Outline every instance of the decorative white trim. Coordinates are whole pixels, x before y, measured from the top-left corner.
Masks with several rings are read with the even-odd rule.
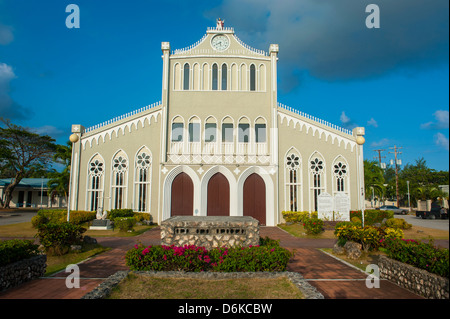
[[[101,137],[104,144],[107,141],[106,136],[109,136],[109,140],[111,140],[114,133],[115,133],[115,137],[119,137],[119,131],[122,130],[122,135],[124,135],[127,128],[129,133],[131,133],[133,128],[137,131],[140,123],[142,127],[145,127],[145,123],[151,124],[152,117],[157,123],[158,119],[158,115],[162,114],[161,110],[156,110],[151,113],[134,119],[121,124],[117,124],[117,125],[105,130],[92,135],[86,136],[81,136],[81,143],[84,151],[86,148],[86,144],[89,143],[89,147],[92,147],[92,143],[94,140],[97,146]]]

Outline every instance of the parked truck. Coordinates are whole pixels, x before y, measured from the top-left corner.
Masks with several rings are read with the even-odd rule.
[[[448,208],[444,207],[445,205],[439,201],[436,201],[431,204],[431,209],[428,211],[417,210],[416,213],[416,217],[424,219],[426,218],[429,219],[448,219]]]

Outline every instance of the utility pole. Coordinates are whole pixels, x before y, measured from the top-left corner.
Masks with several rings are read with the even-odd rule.
[[[382,149],[376,149],[378,150],[373,150],[378,153],[378,157],[379,167],[382,168],[384,167],[382,167],[382,163],[381,159],[383,158],[386,158],[386,156],[381,156],[381,152],[383,152],[386,150]]]
[[[402,149],[402,147],[397,147],[395,144],[394,147],[390,147],[390,149],[394,149],[394,152],[389,152],[390,154],[394,153],[395,159],[395,167],[396,185],[396,191],[397,207],[399,207],[399,194],[398,177],[398,164],[397,155],[402,153],[397,151],[400,149]]]

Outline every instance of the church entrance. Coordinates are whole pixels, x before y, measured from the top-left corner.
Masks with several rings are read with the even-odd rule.
[[[245,180],[243,188],[243,215],[253,217],[259,221],[261,226],[266,224],[266,196],[265,183],[263,179],[257,174],[253,173]]]
[[[230,188],[229,183],[227,179],[224,175],[220,173],[215,173],[210,179],[208,183],[207,194],[207,216],[230,216]]]
[[[182,172],[176,176],[172,183],[171,198],[171,216],[192,216],[193,214],[194,185],[191,179],[188,174]]]

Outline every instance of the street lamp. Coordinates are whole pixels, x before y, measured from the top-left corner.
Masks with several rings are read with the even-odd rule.
[[[407,188],[408,198],[408,202],[409,212],[411,212],[410,197],[409,181],[407,181]]]
[[[42,210],[43,204],[43,182],[44,176],[41,176],[41,187],[40,202],[40,207]]]
[[[364,172],[363,151],[363,145],[365,142],[364,134],[365,136],[365,131],[364,127],[358,127],[354,129],[354,133],[356,130],[356,142],[359,146],[359,179],[359,183],[361,191],[360,199],[362,216],[362,225],[364,228],[364,208],[365,204],[364,185]]]
[[[74,133],[75,134],[70,135],[69,139],[72,143],[71,162],[71,164],[69,176],[69,185],[68,194],[67,199],[68,197],[67,204],[67,222],[71,221],[70,220],[70,191],[72,183],[72,175],[73,157],[74,149],[73,144],[75,144],[79,139],[79,135]]]

